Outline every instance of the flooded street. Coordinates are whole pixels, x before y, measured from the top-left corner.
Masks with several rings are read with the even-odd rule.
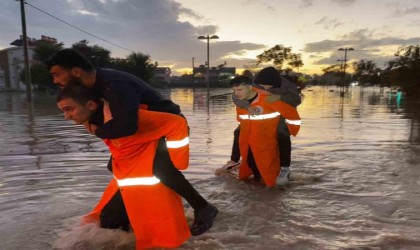
[[[383,249],[420,249],[420,112],[388,96],[388,88],[382,94],[377,87],[365,88],[362,93],[359,88],[350,89],[344,100],[344,107],[340,107],[339,89],[335,87],[311,87],[304,90],[304,99],[298,110],[302,118],[302,126],[299,135],[292,139],[292,180],[289,186],[270,190],[241,182],[231,175],[215,176],[213,171],[229,160],[234,130],[237,125],[234,106],[228,94],[229,89],[214,89],[208,106],[205,90],[179,89],[161,91],[180,105],[191,127],[190,141],[191,151],[190,167],[184,173],[202,195],[218,207],[220,211],[213,228],[206,234],[191,238],[180,249]],[[94,207],[112,176],[106,168],[109,153],[102,141],[86,133],[83,127],[75,127],[72,121],[65,121],[55,104],[55,96],[36,94],[32,105],[25,102],[25,93],[0,93],[0,250],[29,249],[35,250],[106,249],[134,249],[133,235],[79,224],[81,217]],[[192,209],[186,205],[187,218],[192,219]]]

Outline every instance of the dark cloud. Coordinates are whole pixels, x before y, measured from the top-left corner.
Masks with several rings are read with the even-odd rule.
[[[180,14],[187,16],[191,18],[193,18],[197,20],[201,20],[205,18],[201,15],[190,9],[181,7],[180,10]]]
[[[351,5],[357,2],[359,0],[331,0],[331,2],[336,4],[348,6],[349,5]]]
[[[385,56],[371,53],[374,51],[360,50],[356,50],[352,51],[348,51],[347,53],[347,57],[348,63],[350,63],[354,61],[358,61],[362,59],[367,60],[372,60],[377,66],[378,67],[383,69],[386,67],[386,63],[395,58],[394,57],[394,56],[389,55]],[[330,55],[332,56],[326,57],[314,62],[316,63],[313,64],[320,65],[329,65],[340,64],[341,62],[337,60],[343,60],[344,58],[344,52],[342,51],[335,51],[335,52]]]
[[[375,34],[375,30],[371,30],[366,28],[362,29],[355,30],[347,34],[343,35],[342,39],[347,39],[364,40],[368,39],[371,37]]]
[[[307,43],[304,48],[304,52],[307,53],[322,52],[326,52],[330,51],[334,48],[338,48],[344,45],[346,45],[346,42],[344,41],[330,40],[324,40],[322,41],[310,43]]]
[[[366,59],[375,61],[379,67],[383,66],[385,62],[391,60],[392,56],[385,56],[378,53],[380,51],[379,47],[384,46],[400,46],[418,44],[420,43],[420,37],[414,37],[405,39],[397,37],[387,37],[375,38],[375,32],[367,29],[359,29],[361,30],[356,30],[345,35],[338,40],[325,40],[306,44],[304,50],[305,53],[313,53],[316,55],[317,53],[330,52],[331,55],[315,61],[314,64],[337,64],[337,59],[342,59],[343,55],[343,51],[338,51],[338,49],[343,47],[354,48],[354,51],[350,51],[347,53],[351,54],[353,59]]]
[[[380,46],[393,45],[405,45],[416,44],[420,43],[420,37],[414,37],[405,39],[397,37],[389,37],[375,38],[375,31],[366,29],[360,29],[349,33],[343,36],[337,40],[325,40],[306,44],[304,50],[306,53],[323,52],[327,52],[336,49],[340,47],[352,47],[362,49],[369,49]]]
[[[74,1],[57,0],[55,1],[28,1],[28,3],[81,29],[120,46],[124,48],[117,47],[73,28],[30,6],[26,5],[27,23],[28,36],[35,38],[45,35],[56,38],[67,47],[78,41],[86,39],[92,44],[96,44],[112,51],[112,57],[123,57],[131,52],[122,48],[147,54],[160,63],[170,61],[174,62],[177,67],[190,67],[191,58],[195,57],[197,61],[206,61],[206,47],[204,42],[197,39],[198,35],[217,34],[218,27],[213,25],[206,25],[197,27],[188,22],[182,22],[178,20],[182,15],[203,20],[202,16],[172,0],[134,1],[125,0],[117,1],[84,0]],[[0,42],[0,47],[9,47],[9,43],[18,38],[21,33],[19,3],[15,1],[1,1],[2,15],[0,15],[0,27],[2,31],[2,36]],[[211,42],[211,62],[218,64],[224,63],[222,57],[239,51],[265,48],[263,44],[242,43],[238,41],[224,42],[226,41]],[[238,60],[230,59],[227,64],[236,64]],[[243,65],[234,65],[240,67]]]
[[[313,0],[301,0],[299,6],[302,8],[307,8],[313,6]]]
[[[325,17],[323,17],[314,24],[318,25],[322,25],[325,29],[334,29],[344,24],[340,22],[336,19],[331,19],[327,17],[323,16]]]
[[[398,9],[394,12],[394,16],[399,17],[409,15],[419,15],[420,13],[420,7],[407,7],[409,8],[402,9]]]

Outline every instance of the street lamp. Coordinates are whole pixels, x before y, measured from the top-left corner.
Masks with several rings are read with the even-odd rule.
[[[344,90],[345,78],[347,62],[347,51],[352,51],[355,49],[351,48],[339,48],[338,51],[343,51],[345,52],[344,57],[344,61],[343,59],[344,64],[343,71],[343,82],[342,91],[341,95],[344,95]]]
[[[206,35],[208,36],[199,36],[198,39],[201,40],[207,40],[207,70],[206,74],[207,90],[207,94],[209,97],[209,90],[210,72],[210,67],[209,56],[210,52],[209,47],[209,41],[212,39],[218,39],[220,38],[216,35],[211,35],[213,36]]]

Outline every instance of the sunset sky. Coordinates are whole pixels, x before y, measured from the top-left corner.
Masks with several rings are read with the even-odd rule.
[[[41,35],[52,36],[69,48],[73,43],[86,39],[93,45],[99,45],[111,51],[113,57],[124,57],[132,51],[146,53],[161,66],[170,66],[174,75],[191,71],[192,57],[195,57],[195,65],[204,64],[207,56],[206,42],[196,39],[201,35],[216,35],[220,38],[210,43],[210,65],[216,66],[226,61],[227,65],[242,68],[245,64],[255,62],[255,56],[263,51],[277,44],[292,47],[292,51],[302,55],[304,64],[300,71],[308,74],[322,73],[321,69],[336,63],[338,59],[344,59],[344,52],[336,50],[341,47],[351,47],[356,49],[348,53],[348,60],[358,60],[363,59],[375,61],[379,67],[384,68],[384,63],[390,60],[401,45],[420,45],[420,1],[416,0],[205,0],[50,0],[25,0],[29,5],[25,5],[28,37],[39,39]],[[21,33],[20,4],[14,0],[0,0],[0,49],[7,48]],[[52,15],[74,26],[91,34],[91,36],[48,15]]]

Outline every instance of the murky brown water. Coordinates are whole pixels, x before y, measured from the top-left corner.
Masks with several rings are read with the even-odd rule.
[[[290,187],[271,190],[239,182],[231,176],[215,177],[212,172],[229,159],[233,131],[236,126],[234,107],[228,95],[212,98],[208,110],[205,90],[180,89],[164,90],[165,94],[181,105],[191,127],[191,165],[186,174],[199,191],[221,209],[215,225],[209,233],[189,240],[181,249],[420,249],[420,133],[419,116],[415,108],[407,109],[404,104],[388,98],[387,93],[381,94],[378,88],[365,88],[362,96],[359,89],[352,89],[344,101],[344,108],[340,109],[338,88],[313,87],[304,91],[305,99],[299,109],[303,123],[299,136],[293,139],[292,181]],[[33,104],[26,103],[24,93],[0,93],[0,249],[133,249],[132,235],[79,225],[79,218],[94,206],[111,176],[105,167],[109,154],[102,142],[65,120],[56,107],[54,96],[36,95]],[[212,91],[211,96],[230,91],[221,89]],[[191,218],[192,209],[186,208],[187,214]]]

